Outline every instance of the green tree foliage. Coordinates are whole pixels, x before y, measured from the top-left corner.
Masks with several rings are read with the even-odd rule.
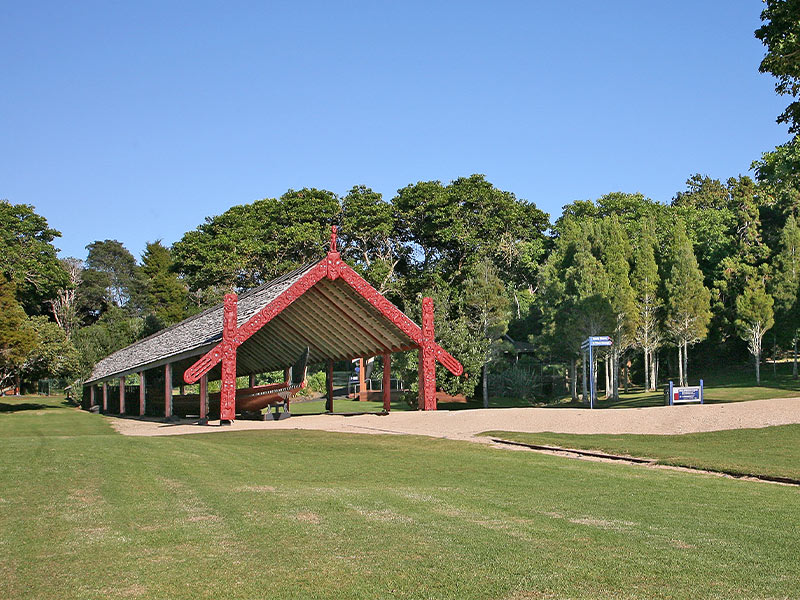
[[[78,371],[79,376],[85,379],[90,375],[93,367],[98,361],[115,351],[131,344],[140,337],[143,323],[141,318],[132,316],[126,311],[115,306],[111,306],[100,318],[96,323],[82,328],[74,333],[71,340],[78,353],[79,359]]]
[[[33,206],[25,205],[14,205],[5,200],[0,200],[0,273],[15,284],[17,300],[21,302],[28,314],[34,314],[42,311],[44,303],[55,295],[56,291],[67,284],[67,276],[57,257],[57,250],[52,243],[55,238],[61,236],[60,232],[49,227],[45,218],[36,213]]]
[[[733,234],[736,227],[736,216],[729,187],[717,179],[695,174],[686,181],[687,190],[677,193],[671,204],[672,212],[684,221],[707,286],[711,287],[715,281],[722,279],[723,267],[721,266],[722,260],[733,252],[735,238]],[[661,228],[662,232],[669,232],[671,223],[666,227]]]
[[[519,288],[534,286],[538,265],[545,253],[546,241],[545,232],[549,226],[548,216],[530,203],[518,199],[511,193],[497,189],[480,174],[457,179],[445,187],[439,182],[420,182],[401,189],[393,200],[403,240],[410,245],[415,260],[414,268],[419,276],[419,283],[424,287],[436,280],[460,286],[469,275],[473,266],[487,256],[491,258],[501,278]]]
[[[591,335],[607,335],[615,329],[616,319],[610,302],[611,292],[610,278],[599,256],[598,238],[599,230],[596,222],[574,218],[567,218],[561,222],[561,230],[554,249],[541,271],[538,303],[542,314],[542,335],[533,340],[548,348],[553,354],[570,359],[570,376],[573,398],[577,397],[576,359],[580,356],[580,343]]]
[[[765,0],[766,7],[761,14],[761,19],[764,23],[754,34],[766,46],[767,52],[759,67],[760,72],[769,73],[778,78],[774,88],[778,94],[796,99],[800,90],[800,0]],[[800,102],[793,100],[778,118],[778,122],[788,124],[790,133],[800,133]]]
[[[399,275],[408,261],[409,251],[402,241],[397,217],[393,205],[383,200],[380,194],[364,186],[354,186],[342,200],[341,228],[342,232],[340,252],[381,294],[397,295],[399,284]]]
[[[750,277],[747,281],[742,294],[736,298],[737,318],[735,323],[740,337],[746,342],[755,362],[756,382],[760,385],[760,361],[763,336],[774,325],[773,310],[773,299],[766,291],[763,279],[759,277]]]
[[[613,375],[612,380],[612,395],[616,400],[619,395],[619,369],[621,356],[633,345],[637,322],[637,315],[634,290],[630,280],[630,259],[632,251],[627,236],[616,215],[604,219],[601,224],[602,242],[602,260],[608,279],[608,296],[613,322],[612,336],[614,344],[611,349]]]
[[[631,282],[634,292],[634,314],[632,318],[634,325],[634,344],[643,352],[645,389],[656,390],[654,353],[660,345],[662,337],[661,328],[661,312],[664,304],[659,296],[660,279],[656,257],[655,221],[651,219],[642,223],[642,232],[633,253],[633,266],[631,274]]]
[[[173,247],[173,253],[178,271],[184,275],[191,290],[214,289],[225,291],[248,289],[266,282],[311,260],[315,260],[327,251],[331,224],[337,221],[341,210],[338,198],[332,192],[314,189],[303,189],[298,191],[290,190],[279,199],[263,199],[250,204],[234,206],[221,215],[209,218],[195,230],[187,233]]]
[[[79,370],[79,358],[76,350],[61,327],[44,316],[34,316],[29,318],[29,332],[36,339],[36,344],[25,360],[20,369],[23,378],[28,381],[36,381],[47,377],[65,378],[69,379],[77,375]]]
[[[794,136],[790,141],[777,147],[772,151],[763,153],[761,159],[753,162],[752,167],[759,182],[772,197],[778,214],[784,216],[791,214],[797,217],[800,206],[800,140],[799,136]]]
[[[68,340],[71,333],[79,327],[80,323],[77,293],[82,279],[83,267],[82,261],[69,257],[60,261],[68,279],[66,285],[57,291],[54,298],[48,300],[56,322],[62,329]]]
[[[702,340],[706,337],[711,314],[710,307],[710,293],[703,283],[703,278],[682,220],[676,219],[668,249],[667,262],[665,266],[664,287],[666,314],[664,324],[666,330],[678,349],[679,379],[681,385],[686,385],[688,364],[688,346]]]
[[[87,287],[91,284],[104,287],[103,298],[106,306],[112,304],[118,307],[125,307],[134,293],[137,271],[136,260],[120,241],[107,239],[103,241],[95,241],[87,246],[88,254],[85,264],[86,270],[94,273],[83,273],[83,279]],[[101,289],[96,289],[90,293],[95,296],[99,295]],[[95,308],[100,311],[99,307]]]
[[[179,278],[174,269],[174,263],[171,252],[159,241],[147,243],[142,259],[142,264],[140,268],[137,288],[138,302],[155,324],[149,327],[147,333],[175,324],[188,316],[189,312],[189,296],[187,287]]]
[[[484,408],[488,408],[488,366],[492,359],[499,353],[502,336],[507,332],[510,315],[509,301],[504,284],[500,279],[494,266],[490,259],[486,257],[476,265],[473,274],[467,281],[465,289],[464,304],[471,328],[475,332],[477,337],[483,338],[485,347],[483,361],[481,368],[483,397]]]
[[[37,338],[20,303],[16,299],[15,284],[7,279],[4,275],[0,274],[0,390],[15,380],[19,381],[20,372],[28,356],[37,348]]]
[[[774,300],[775,320],[777,325],[776,330],[781,337],[780,342],[791,344],[793,351],[793,376],[797,378],[797,349],[798,333],[800,329],[800,301],[798,297],[800,293],[800,228],[794,216],[790,214],[781,232],[778,252],[773,262],[774,267],[770,290]]]

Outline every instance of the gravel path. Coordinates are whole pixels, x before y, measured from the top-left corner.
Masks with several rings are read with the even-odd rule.
[[[147,436],[253,430],[302,429],[352,433],[391,434],[408,434],[489,443],[488,439],[476,435],[489,430],[500,430],[521,432],[604,433],[676,434],[742,428],[759,428],[775,425],[800,423],[800,398],[782,398],[734,403],[661,407],[593,410],[568,408],[520,408],[424,412],[394,412],[388,415],[299,415],[279,422],[237,421],[230,426],[220,427],[218,421],[202,427],[190,419],[172,423],[134,418],[107,417],[115,429],[124,435]]]

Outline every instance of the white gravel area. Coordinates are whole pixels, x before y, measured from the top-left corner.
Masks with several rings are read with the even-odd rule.
[[[125,435],[148,436],[255,430],[318,430],[349,433],[422,435],[441,438],[489,443],[487,438],[476,437],[479,433],[492,430],[523,432],[598,433],[676,434],[744,428],[758,428],[776,425],[800,423],[800,398],[782,398],[720,404],[667,406],[660,407],[612,409],[538,408],[518,408],[423,412],[394,412],[388,415],[299,415],[280,421],[256,421],[238,420],[229,426],[220,426],[217,420],[206,426],[198,425],[196,421],[184,420],[172,423],[134,418],[106,417],[117,431]]]

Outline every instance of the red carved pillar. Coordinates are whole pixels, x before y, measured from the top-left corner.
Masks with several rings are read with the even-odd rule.
[[[108,404],[108,389],[107,382],[103,382],[102,386],[103,396],[103,409],[104,413],[107,412]]]
[[[119,381],[119,414],[123,415],[126,411],[125,410],[125,378],[120,376]]]
[[[223,353],[221,371],[220,424],[230,424],[235,418],[236,382],[236,348],[233,341],[237,331],[237,308],[238,298],[236,294],[226,294],[224,298],[223,337]]]
[[[419,409],[424,410],[436,410],[437,406],[436,397],[436,379],[434,345],[434,315],[433,300],[427,297],[422,299],[422,342],[419,354]]]
[[[90,384],[90,408],[95,406],[96,405],[95,396],[95,387],[93,383],[91,386]]]
[[[139,415],[144,416],[146,408],[146,388],[145,375],[144,371],[139,373]]]
[[[391,404],[391,354],[386,352],[383,356],[383,408],[386,412],[390,412]]]
[[[172,417],[172,393],[173,389],[172,384],[172,367],[170,363],[165,364],[165,417],[168,418]]]
[[[327,395],[326,410],[329,412],[333,412],[333,361],[329,360],[327,364],[326,377],[327,391]]]
[[[200,417],[200,424],[204,425],[208,423],[208,396],[207,375],[203,375],[200,379],[199,383]]]
[[[359,401],[365,401],[368,399],[366,387],[365,374],[365,362],[362,356],[358,361],[359,371]]]

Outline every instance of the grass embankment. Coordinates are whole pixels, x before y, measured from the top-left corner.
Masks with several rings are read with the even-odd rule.
[[[704,375],[704,402],[709,404],[789,397],[800,397],[800,380],[793,379],[791,373],[791,363],[778,363],[773,371],[773,365],[763,365],[761,373],[761,384],[756,386],[753,366],[716,368],[713,372],[690,377],[690,385],[698,385],[700,376]],[[631,408],[661,406],[665,404],[663,391],[665,382],[663,380],[658,392],[646,392],[640,387],[631,387],[630,392],[626,394],[620,391],[620,399],[616,401],[604,398],[604,391],[599,388],[596,408]],[[583,403],[571,401],[570,397],[564,397],[547,406],[563,408],[568,407],[586,408]]]
[[[593,434],[524,433],[497,431],[487,432],[481,435],[512,441],[538,445],[557,446],[563,448],[600,451],[611,454],[653,459],[660,464],[697,468],[738,475],[750,475],[786,478],[800,480],[800,425],[785,425],[756,429],[745,429],[675,435]]]
[[[302,431],[261,431],[146,438],[125,437],[112,432],[104,417],[60,407],[58,402],[29,398],[22,402],[48,405],[0,413],[0,594],[2,598],[70,599],[75,598],[510,598],[780,598],[800,596],[795,559],[800,553],[800,494],[796,488],[621,465],[576,461],[531,453],[499,451],[482,445],[408,436],[362,436]]]

